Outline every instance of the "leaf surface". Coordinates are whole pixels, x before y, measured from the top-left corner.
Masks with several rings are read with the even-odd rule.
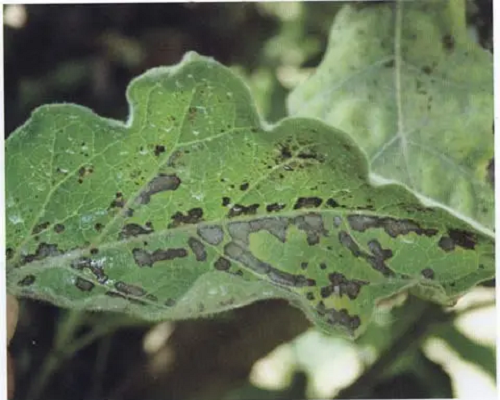
[[[494,225],[494,194],[488,171],[493,158],[493,68],[492,55],[471,40],[466,31],[464,1],[423,0],[408,2],[401,1],[361,8],[354,5],[347,5],[338,13],[331,29],[327,52],[315,73],[292,92],[288,99],[289,115],[319,118],[351,135],[368,156],[370,169],[374,177],[403,183],[419,194],[445,205],[491,230]]]
[[[127,91],[131,117],[126,124],[97,116],[89,110],[75,105],[52,105],[39,108],[6,142],[7,268],[8,289],[12,294],[37,298],[70,308],[125,311],[149,320],[193,318],[237,307],[262,299],[282,297],[301,308],[321,329],[356,336],[366,328],[377,300],[409,288],[446,305],[475,284],[494,275],[493,240],[441,209],[424,207],[413,194],[400,185],[373,187],[368,183],[366,158],[348,136],[317,121],[298,118],[284,120],[272,128],[260,122],[248,89],[234,73],[212,60],[190,52],[178,66],[153,69],[133,81]]]

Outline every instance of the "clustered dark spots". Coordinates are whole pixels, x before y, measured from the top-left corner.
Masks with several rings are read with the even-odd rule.
[[[207,258],[207,254],[205,248],[205,247],[202,242],[197,239],[193,237],[188,238],[188,244],[191,249],[195,255],[197,261],[205,261]]]
[[[203,240],[212,245],[219,245],[223,241],[224,237],[224,232],[220,226],[216,225],[210,225],[206,226],[201,226],[197,228],[197,233]]]
[[[36,278],[34,275],[28,274],[30,275],[26,275],[24,278],[17,282],[17,285],[23,287],[29,286],[33,284],[35,282]]]
[[[448,236],[442,236],[438,242],[438,246],[447,252],[454,250],[456,245],[468,250],[474,250],[475,246],[477,243],[477,238],[475,234],[471,232],[463,230],[453,229],[448,229]]]
[[[93,289],[95,285],[91,282],[85,279],[78,277],[77,277],[75,282],[75,286],[80,290],[84,292],[88,292],[92,290]]]
[[[165,146],[161,145],[155,145],[154,154],[157,157],[161,154],[165,152]]]
[[[326,286],[321,288],[321,291],[320,291],[322,298],[326,298],[334,294],[340,297],[346,295],[352,300],[356,299],[360,291],[362,286],[370,284],[369,282],[361,280],[354,279],[350,280],[346,278],[342,273],[335,272],[328,275],[331,285]]]
[[[65,230],[65,226],[62,224],[56,224],[55,226],[54,224],[53,230],[54,228],[54,232],[58,233],[58,234],[63,232]]]
[[[154,229],[150,226],[143,227],[139,225],[134,223],[130,223],[123,226],[120,233],[119,234],[119,240],[127,239],[131,237],[135,237],[141,235],[145,235],[154,232]]]
[[[326,321],[331,325],[335,325],[339,324],[347,328],[350,332],[354,332],[361,325],[361,321],[358,315],[350,316],[346,309],[337,310],[334,308],[327,309],[322,301],[320,301],[316,308],[319,315],[326,317]]]
[[[126,202],[124,197],[122,193],[121,192],[117,192],[115,195],[115,199],[110,203],[110,208],[122,208],[125,206]]]
[[[219,257],[215,262],[214,264],[214,268],[217,270],[222,271],[226,271],[230,269],[231,265],[230,261],[227,259],[223,257]]]
[[[142,192],[140,194],[137,200],[139,204],[147,204],[151,201],[151,196],[160,192],[167,191],[173,191],[177,189],[181,184],[181,180],[175,174],[171,175],[164,174],[160,173],[159,175],[154,178],[147,184],[147,188]]]
[[[132,252],[134,259],[136,263],[139,267],[152,267],[155,262],[163,261],[172,260],[176,258],[182,258],[187,257],[188,253],[186,249],[182,248],[172,248],[165,250],[158,249],[151,253],[145,250],[138,248],[134,248]]]
[[[453,36],[449,34],[445,34],[442,38],[442,43],[445,49],[449,51],[451,51],[453,50],[455,45],[455,41]]]
[[[359,214],[354,214],[347,217],[349,223],[352,229],[356,231],[363,232],[368,229],[373,228],[383,228],[388,235],[395,238],[399,235],[405,235],[411,232],[413,232],[419,235],[424,235],[430,237],[435,235],[438,233],[438,229],[429,228],[427,229],[421,228],[419,224],[414,221],[407,219],[397,219],[386,217],[381,218],[375,216]]]
[[[252,204],[248,206],[240,205],[241,204],[236,204],[229,210],[228,217],[228,218],[237,217],[237,216],[246,215],[255,215],[260,205],[258,204]]]
[[[316,197],[299,197],[293,208],[295,209],[308,208],[315,208],[319,207],[322,203],[323,199]]]
[[[99,263],[92,259],[87,257],[81,257],[76,259],[71,262],[71,267],[75,269],[80,270],[88,269],[97,279],[99,283],[104,284],[108,280],[108,276],[104,272],[103,267]]]
[[[421,271],[422,276],[427,279],[434,279],[435,273],[434,275],[434,271],[430,268],[426,268]]]
[[[247,182],[242,183],[240,186],[240,190],[242,191],[246,191],[249,187],[249,183]]]
[[[360,257],[364,259],[376,270],[380,272],[385,276],[393,276],[394,272],[385,264],[385,260],[392,257],[392,251],[388,249],[383,249],[378,241],[372,239],[368,244],[368,246],[373,255],[370,255],[361,250],[350,234],[345,231],[340,231],[338,237],[340,244],[345,247],[356,257]]]
[[[273,203],[266,206],[266,211],[269,212],[277,212],[285,208],[286,206],[285,204],[281,203]]]
[[[171,218],[173,222],[168,225],[168,228],[173,228],[177,227],[181,225],[194,224],[198,223],[203,220],[203,210],[200,208],[193,208],[189,210],[186,215],[185,215],[180,212],[176,212]]]
[[[63,252],[59,250],[57,244],[48,244],[43,242],[39,244],[34,254],[29,254],[22,257],[21,261],[21,265],[35,261],[44,259],[44,258],[57,256],[62,254]]]
[[[117,291],[129,296],[140,297],[144,296],[147,292],[142,288],[138,286],[129,284],[119,281],[114,284]]]
[[[87,176],[93,173],[94,169],[95,168],[91,165],[89,166],[85,166],[81,167],[78,171],[78,177],[79,175],[78,181],[79,183],[83,183],[83,179]]]
[[[49,222],[46,222],[39,224],[35,226],[32,230],[32,234],[36,235],[37,234],[38,234],[46,229],[50,226],[50,224]]]

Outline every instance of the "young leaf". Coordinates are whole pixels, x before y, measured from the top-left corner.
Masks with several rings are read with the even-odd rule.
[[[494,275],[493,240],[443,210],[423,207],[416,197],[399,184],[373,188],[367,181],[367,161],[350,137],[315,120],[287,119],[272,128],[262,125],[249,92],[237,76],[213,60],[190,52],[178,66],[151,70],[130,83],[127,93],[131,116],[126,124],[99,117],[89,110],[75,105],[42,106],[8,139],[6,154],[7,254],[7,276],[9,292],[73,308],[124,311],[149,319],[192,318],[240,306],[263,298],[282,297],[299,307],[322,329],[356,336],[365,329],[377,300],[410,288],[446,305],[473,285]]]
[[[491,54],[469,39],[465,23],[464,1],[422,1],[399,2],[361,8],[348,4],[338,13],[331,30],[327,52],[313,76],[297,87],[289,97],[288,107],[291,115],[316,117],[350,134],[367,154],[371,170],[375,176],[403,183],[419,194],[445,205],[478,222],[489,229],[493,229],[494,197],[488,171],[493,155],[493,63]]]

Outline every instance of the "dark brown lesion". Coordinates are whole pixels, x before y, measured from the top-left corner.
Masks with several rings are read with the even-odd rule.
[[[23,256],[20,263],[23,265],[34,261],[38,261],[50,257],[54,257],[63,254],[63,251],[59,250],[57,244],[50,244],[43,242],[38,245],[38,246],[34,254],[30,254]]]
[[[371,215],[358,214],[348,215],[347,219],[352,229],[356,231],[362,232],[372,228],[383,228],[388,235],[394,238],[400,235],[406,235],[412,232],[420,235],[424,235],[430,237],[437,234],[439,230],[432,228],[423,228],[416,222],[409,219],[397,219],[389,217],[382,217],[382,218]]]
[[[32,230],[32,234],[35,235],[36,235],[48,228],[50,226],[50,222],[43,222],[43,223],[36,225]]]
[[[23,278],[17,282],[17,285],[23,287],[31,286],[36,280],[36,278],[34,275],[30,274],[28,275],[27,275]]]
[[[75,282],[75,286],[80,290],[84,292],[89,292],[93,289],[95,285],[91,282],[85,279],[78,277],[77,277]]]
[[[187,250],[183,248],[172,248],[164,250],[160,249],[156,250],[153,252],[149,252],[143,249],[138,248],[134,248],[132,251],[135,263],[140,267],[152,267],[154,263],[162,261],[167,261],[172,260],[178,258],[184,258],[188,256]]]
[[[203,221],[203,210],[200,208],[193,208],[188,210],[186,214],[180,213],[182,212],[177,212],[171,217],[172,221],[168,226],[168,228],[174,228],[182,225],[195,224],[199,223],[199,222]]]
[[[319,243],[322,236],[327,238],[328,232],[324,226],[323,218],[320,214],[314,213],[308,213],[307,215],[295,217],[292,222],[296,225],[298,229],[304,231],[307,236],[307,243],[311,246],[315,245]]]
[[[208,225],[204,226],[200,226],[197,230],[197,234],[206,242],[212,245],[219,245],[223,241],[224,237],[224,232],[221,226],[217,225]]]
[[[219,257],[215,262],[214,264],[214,268],[217,270],[222,271],[227,271],[230,269],[231,265],[231,263],[227,258],[223,257]]]
[[[426,268],[421,271],[422,276],[427,279],[434,279],[435,275],[434,270],[430,268]]]
[[[141,297],[146,295],[148,293],[144,289],[138,286],[130,284],[121,281],[117,281],[119,282],[116,282],[114,286],[115,286],[116,290],[128,296]]]
[[[55,224],[53,228],[55,233],[59,233],[57,234],[64,232],[65,228],[66,227],[62,224],[58,223],[59,224]]]
[[[327,323],[331,325],[341,325],[345,327],[349,331],[353,333],[361,325],[361,321],[359,316],[355,315],[351,316],[346,309],[336,310],[334,307],[327,309],[322,300],[317,304],[316,310],[320,316],[324,317]]]
[[[237,204],[233,205],[229,211],[228,215],[228,218],[231,218],[244,215],[255,215],[260,205],[255,203],[247,206],[239,204]]]
[[[115,193],[115,197],[111,202],[109,208],[122,208],[125,206],[126,202],[125,198],[122,192],[117,192]]]
[[[333,294],[340,297],[346,295],[352,300],[356,299],[360,291],[362,286],[370,284],[369,282],[361,280],[355,279],[348,279],[342,274],[338,272],[335,272],[328,275],[328,277],[331,283],[330,285],[322,287],[320,291],[322,298],[327,298]]]
[[[135,237],[141,235],[145,235],[150,234],[155,231],[154,230],[152,226],[152,225],[144,227],[140,225],[134,223],[130,223],[123,226],[118,236],[119,240],[127,239],[131,237]]]
[[[205,247],[203,243],[197,239],[191,236],[188,240],[188,244],[192,252],[193,252],[195,256],[197,261],[206,261],[207,257],[207,253]]]
[[[285,208],[286,206],[286,204],[280,203],[273,203],[266,206],[266,211],[269,212],[277,212]]]
[[[180,186],[181,182],[180,178],[174,174],[170,175],[161,173],[151,180],[147,185],[146,189],[141,192],[136,201],[140,204],[147,204],[151,201],[151,196],[164,191],[174,191]]]
[[[293,208],[295,209],[310,208],[316,208],[320,207],[323,201],[321,198],[315,197],[299,197],[296,202]]]

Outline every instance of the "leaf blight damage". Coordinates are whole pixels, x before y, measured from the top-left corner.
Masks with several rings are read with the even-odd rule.
[[[87,110],[74,105],[44,106],[7,140],[7,180],[8,284],[10,293],[44,299],[64,307],[124,311],[149,319],[192,318],[244,305],[260,299],[281,297],[298,306],[323,330],[357,336],[366,328],[377,300],[430,280],[444,299],[454,297],[493,273],[493,240],[440,209],[426,208],[402,186],[373,187],[369,184],[366,158],[348,136],[317,121],[298,118],[286,119],[272,128],[262,126],[247,88],[233,73],[212,60],[191,53],[178,66],[153,70],[133,81],[127,92],[132,114],[127,124],[101,118]],[[64,177],[52,182],[50,175],[31,175],[31,159],[65,169]],[[30,176],[31,187],[41,187],[39,198],[29,197],[18,181],[20,175]],[[460,290],[440,284],[442,280],[449,283],[452,272],[461,280]],[[20,157],[19,151],[26,140],[33,158]],[[77,179],[83,165],[92,165],[93,173],[85,173],[81,184]],[[481,254],[481,274],[473,259]]]

